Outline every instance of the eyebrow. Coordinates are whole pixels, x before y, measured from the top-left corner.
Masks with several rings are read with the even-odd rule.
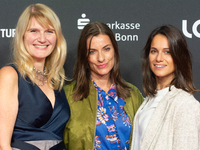
[[[108,44],[103,47],[104,48],[105,48],[112,45],[113,44]],[[94,48],[90,48],[87,50],[96,50]]]
[[[38,30],[40,29],[33,27],[31,27],[27,29],[27,31],[32,30]],[[55,29],[53,28],[49,28],[45,29],[45,31],[50,30],[51,31],[55,31]]]
[[[36,28],[27,28],[27,30],[39,30]]]
[[[165,50],[170,50],[170,48],[162,48]],[[149,48],[152,49],[156,49],[158,48],[152,47]]]
[[[111,46],[113,44],[108,44],[103,47],[104,48],[108,46]]]
[[[48,28],[47,30],[55,31],[55,29],[53,28]]]

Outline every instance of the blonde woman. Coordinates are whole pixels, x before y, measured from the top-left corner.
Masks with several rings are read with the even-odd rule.
[[[31,150],[40,149],[44,150],[49,149],[65,149],[62,139],[63,135],[64,127],[69,118],[69,106],[62,87],[64,83],[65,77],[63,66],[66,56],[66,42],[62,34],[61,25],[59,19],[52,9],[42,4],[35,4],[27,7],[21,15],[17,23],[15,36],[13,42],[13,48],[14,60],[12,64],[4,67],[0,70],[0,140],[0,149],[3,150],[14,149]]]

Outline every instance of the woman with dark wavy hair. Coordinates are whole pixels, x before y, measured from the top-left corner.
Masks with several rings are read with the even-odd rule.
[[[138,110],[134,119],[134,127],[132,145],[131,149],[138,150],[144,150],[148,149],[159,150],[186,150],[190,149],[195,150],[199,150],[200,142],[200,103],[194,98],[193,94],[198,91],[193,84],[191,55],[189,50],[183,33],[173,26],[169,25],[164,25],[153,30],[151,33],[143,50],[142,66],[143,80],[143,88],[146,95],[147,96],[145,100]]]
[[[98,22],[93,22],[86,25],[82,31],[79,39],[76,66],[75,64],[74,76],[70,84],[66,85],[64,88],[70,106],[71,114],[71,118],[66,126],[64,134],[64,140],[65,144],[68,149],[129,149],[129,141],[131,141],[132,125],[133,117],[143,100],[143,97],[137,88],[131,84],[124,81],[121,76],[119,68],[119,55],[118,46],[114,36],[110,28],[106,24]]]

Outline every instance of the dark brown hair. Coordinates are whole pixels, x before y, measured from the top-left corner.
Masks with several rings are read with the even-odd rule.
[[[81,100],[84,98],[88,97],[89,93],[91,80],[90,77],[90,68],[88,62],[88,57],[89,53],[87,49],[87,39],[91,37],[98,36],[99,34],[103,34],[108,35],[110,39],[114,48],[115,54],[115,62],[114,66],[111,71],[110,77],[112,81],[116,84],[116,88],[118,96],[118,97],[125,98],[130,96],[130,88],[128,84],[123,80],[120,73],[119,64],[120,59],[119,54],[118,45],[113,34],[111,30],[106,24],[99,22],[92,22],[88,24],[87,24],[82,31],[80,36],[79,39],[77,55],[76,63],[74,69],[74,76],[71,82],[70,83],[75,80],[76,80],[76,86],[73,95],[73,99],[74,97],[75,101]]]
[[[168,38],[170,53],[171,54],[175,67],[175,72],[174,70],[175,78],[172,80],[170,85],[174,85],[177,88],[183,89],[185,91],[189,93],[193,93],[193,94],[198,91],[195,87],[193,83],[192,70],[191,54],[188,48],[186,40],[182,32],[175,27],[171,25],[164,25],[159,27],[158,27],[152,31],[143,50],[142,57],[142,65],[143,83],[143,87],[144,91],[147,96],[153,96],[157,93],[156,90],[156,78],[153,72],[151,71],[149,61],[149,55],[151,44],[152,41],[155,36],[159,34],[163,35]]]

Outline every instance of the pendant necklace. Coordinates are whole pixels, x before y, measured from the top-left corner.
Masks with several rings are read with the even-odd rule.
[[[35,72],[35,76],[38,81],[37,83],[39,86],[43,86],[46,82],[47,84],[47,77],[45,68],[43,72],[39,70],[34,67],[33,69]]]

